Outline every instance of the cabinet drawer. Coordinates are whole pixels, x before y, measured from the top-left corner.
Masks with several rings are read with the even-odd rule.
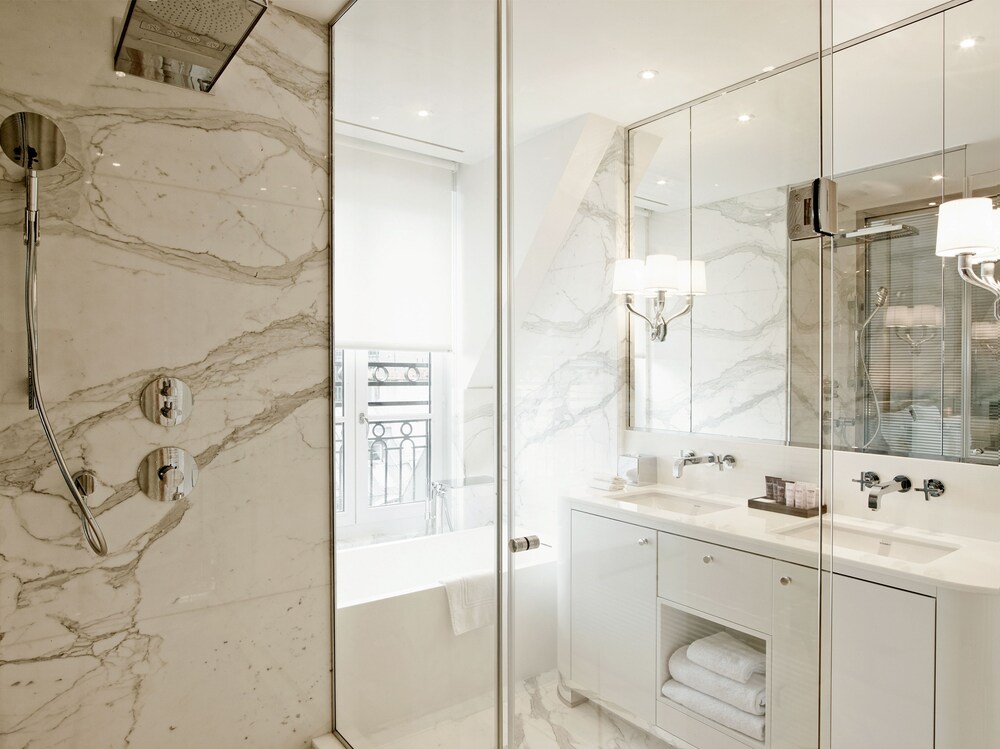
[[[771,633],[772,585],[771,581],[772,559],[662,532],[658,536],[658,596],[765,633]]]

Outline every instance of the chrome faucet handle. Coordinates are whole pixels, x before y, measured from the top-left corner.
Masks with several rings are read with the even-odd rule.
[[[923,488],[918,488],[915,490],[924,493],[926,502],[933,498],[937,498],[942,496],[945,492],[945,485],[940,480],[934,479],[925,479],[923,483]]]
[[[730,470],[734,468],[736,464],[736,460],[734,456],[730,454],[728,454],[721,456],[717,456],[717,462],[719,471]]]
[[[679,454],[679,458],[684,459],[688,459],[693,458],[697,455],[694,451],[686,450],[681,450]]]
[[[852,482],[860,484],[859,489],[863,492],[867,489],[873,488],[880,483],[880,478],[878,474],[872,471],[865,471],[860,474],[860,479],[851,479]]]

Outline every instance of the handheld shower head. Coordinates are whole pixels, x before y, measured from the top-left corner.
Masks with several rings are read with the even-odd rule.
[[[877,290],[875,298],[875,307],[878,309],[885,305],[888,297],[888,291],[887,287],[883,286]]]
[[[861,332],[865,330],[874,318],[880,309],[885,306],[888,299],[888,295],[889,291],[887,287],[881,285],[878,289],[875,295],[874,302],[874,309],[865,321],[860,328]]]

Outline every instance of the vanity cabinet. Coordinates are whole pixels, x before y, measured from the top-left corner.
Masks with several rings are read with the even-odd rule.
[[[656,533],[644,527],[581,512],[573,512],[571,536],[570,665],[573,685],[648,724],[653,722],[656,656],[655,636],[656,616]]]
[[[771,686],[769,698],[771,749],[815,749],[819,716],[819,688],[817,655],[819,651],[818,607],[819,579],[816,569],[774,560],[770,578],[772,595]]]
[[[936,602],[934,598],[841,575],[834,574],[831,581],[830,612],[830,688],[831,692],[830,749],[933,749],[935,710],[935,635]]]

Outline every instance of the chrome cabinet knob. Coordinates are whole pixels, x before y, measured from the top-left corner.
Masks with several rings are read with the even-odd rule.
[[[647,538],[639,538],[637,542],[640,546],[648,545],[649,543],[649,539]]]
[[[714,559],[715,558],[711,555],[707,555],[703,556],[702,560],[704,564],[710,564]]]
[[[780,577],[779,581],[782,586],[788,586],[792,581],[791,577],[785,576],[781,576],[783,577]]]

